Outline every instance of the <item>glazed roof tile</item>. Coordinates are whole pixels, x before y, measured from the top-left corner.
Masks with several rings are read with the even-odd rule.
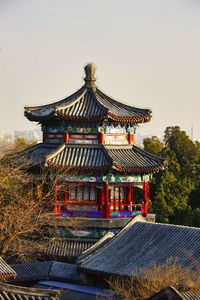
[[[33,107],[25,107],[25,115],[29,120],[34,121],[44,121],[49,118],[56,116],[60,116],[62,118],[80,120],[97,120],[103,118],[107,116],[112,119],[123,122],[130,121],[137,123],[149,121],[151,117],[151,109],[143,109],[130,106],[117,101],[108,96],[100,90],[101,89],[96,88],[94,75],[86,74],[85,85],[76,92],[70,96],[60,101],[46,105],[44,105]]]
[[[44,143],[39,143],[35,145],[30,147],[19,153],[18,153],[16,157],[14,157],[19,163],[28,166],[32,166],[39,165],[45,162],[45,159],[47,155],[48,155],[57,149],[60,145],[56,144]]]
[[[46,160],[49,165],[51,165],[63,168],[87,168],[91,169],[102,168],[107,168],[112,166],[112,161],[106,152],[105,148],[103,146],[99,145],[82,145],[64,144],[56,151],[47,157]]]
[[[48,290],[44,289],[33,288],[25,287],[10,285],[11,284],[0,283],[0,299],[3,300],[14,300],[18,299],[23,300],[36,300],[59,299],[59,297],[60,291],[55,289]]]
[[[47,279],[49,275],[50,269],[52,265],[52,261],[46,261],[44,262],[35,262],[29,263],[13,264],[12,267],[15,271],[17,275],[15,280],[17,281],[34,280]]]
[[[13,269],[17,272],[17,276],[15,280],[15,282],[33,281],[44,280],[58,280],[56,281],[62,280],[67,281],[65,280],[78,281],[79,277],[77,271],[77,266],[73,264],[66,263],[53,261],[44,261],[42,262],[36,262],[28,263],[16,264],[12,265]]]
[[[138,170],[143,171],[148,170],[152,170],[156,168],[162,168],[165,163],[165,159],[159,157],[151,154],[135,146],[130,146],[128,145],[124,146],[120,146],[120,147],[116,145],[114,146],[105,146],[108,154],[112,160],[114,165],[118,167],[123,170]]]
[[[151,266],[153,262],[158,262],[162,264],[166,263],[166,260],[170,258],[177,259],[177,262],[188,268],[195,270],[196,266],[200,264],[200,254],[199,250],[200,236],[200,228],[195,228],[165,224],[142,222],[136,222],[132,224],[132,220],[127,226],[100,248],[95,251],[92,255],[81,262],[80,267],[84,272],[110,274],[129,276],[135,271],[135,272],[143,268],[147,268]]]
[[[78,256],[83,252],[92,246],[96,243],[96,240],[86,239],[80,239],[80,240],[76,238],[75,239],[71,238],[67,239],[62,238],[54,243],[49,244],[45,252],[48,256],[59,257],[61,257],[74,258]]]
[[[46,163],[47,164],[54,167],[64,169],[71,169],[76,168],[96,170],[97,169],[110,169],[112,166],[121,171],[132,172],[151,172],[164,167],[166,163],[165,159],[159,157],[149,153],[135,146],[127,145],[122,146],[116,145],[111,146],[105,145],[68,144],[62,144],[62,145],[47,143],[41,143],[27,149],[19,154],[19,163],[30,166],[34,166]]]
[[[16,273],[14,269],[10,266],[0,257],[0,279],[7,278],[14,278],[16,277]]]

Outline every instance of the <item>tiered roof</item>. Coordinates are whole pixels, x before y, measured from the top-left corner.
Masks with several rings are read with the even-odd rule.
[[[102,170],[114,168],[115,169],[122,172],[138,172],[142,173],[155,171],[163,168],[166,163],[165,159],[159,157],[149,153],[135,146],[129,145],[125,145],[121,146],[115,145],[110,146],[106,145],[98,145],[64,144],[62,145],[46,143],[41,143],[27,149],[21,153],[22,161],[24,165],[35,166],[43,164],[62,169],[70,169],[97,170]]]
[[[33,166],[44,164],[63,169],[67,169],[102,170],[113,168],[122,172],[138,172],[142,173],[155,171],[163,168],[165,164],[165,160],[142,150],[135,146],[127,145],[119,145],[115,146],[96,144],[74,144],[70,143],[61,145],[48,143],[42,143],[28,149],[23,152],[24,158],[24,163]],[[86,76],[85,79],[85,84],[76,92],[70,96],[60,101],[46,105],[34,107],[25,107],[25,116],[32,121],[38,121],[41,123],[51,119],[55,121],[54,124],[61,119],[69,120],[69,124],[73,123],[73,120],[81,122],[84,121],[94,121],[108,119],[126,124],[134,124],[149,121],[151,117],[151,110],[136,108],[119,102],[113,99],[98,89],[95,83],[95,75],[94,77],[95,67],[92,63],[85,67]]]
[[[124,122],[128,122],[139,123],[149,121],[151,118],[151,109],[143,109],[130,106],[119,102],[113,99],[104,93],[96,87],[94,74],[95,70],[95,66],[92,64],[90,64],[85,67],[86,74],[85,83],[78,91],[62,100],[51,104],[39,106],[31,107],[25,107],[25,115],[29,120],[42,122],[48,119],[59,117],[68,120],[72,120],[93,121],[108,118],[115,121]]]

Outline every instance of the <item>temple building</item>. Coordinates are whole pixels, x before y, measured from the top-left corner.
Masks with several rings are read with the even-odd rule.
[[[166,163],[165,159],[153,155],[135,146],[134,141],[137,126],[141,123],[149,122],[151,118],[151,110],[133,107],[117,101],[104,93],[96,86],[95,67],[92,63],[85,66],[85,84],[76,92],[63,100],[46,105],[31,107],[25,107],[25,115],[28,119],[40,123],[43,134],[43,142],[31,147],[24,151],[24,155],[29,162],[30,167],[36,172],[42,167],[52,170],[65,175],[57,179],[54,196],[54,211],[56,216],[84,217],[90,219],[114,220],[125,219],[129,220],[137,215],[147,216],[149,203],[149,181],[154,172],[164,168]]]

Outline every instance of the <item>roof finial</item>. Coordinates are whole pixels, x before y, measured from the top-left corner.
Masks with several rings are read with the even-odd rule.
[[[84,78],[85,82],[85,85],[88,87],[92,88],[94,90],[96,89],[96,85],[95,83],[96,79],[94,75],[95,73],[96,68],[94,64],[90,63],[91,64],[87,64],[84,69],[85,69],[86,77]]]

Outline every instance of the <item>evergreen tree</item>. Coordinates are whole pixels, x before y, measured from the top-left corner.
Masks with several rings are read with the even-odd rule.
[[[200,156],[200,148],[199,143],[195,143],[188,137],[186,133],[177,126],[174,127],[167,127],[165,131],[164,140],[164,147],[159,151],[159,147],[152,147],[157,139],[154,137],[149,141],[144,140],[145,150],[150,152],[167,158],[168,162],[168,167],[166,171],[157,173],[154,178],[151,184],[150,196],[151,198],[151,209],[156,215],[156,221],[195,226],[200,226],[200,174],[199,168]],[[159,140],[156,144],[159,145]]]

